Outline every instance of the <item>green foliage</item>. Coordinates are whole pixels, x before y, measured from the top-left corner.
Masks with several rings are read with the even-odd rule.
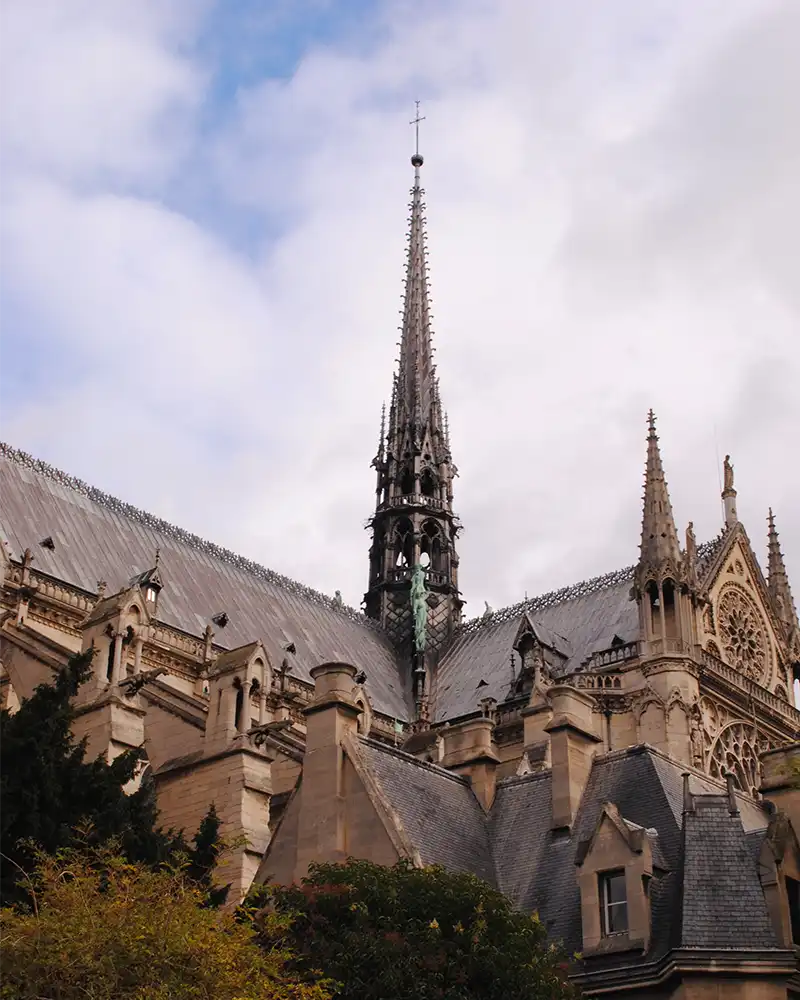
[[[239,919],[265,932],[265,947],[276,937],[275,917],[289,917],[282,933],[284,943],[298,954],[292,966],[309,977],[318,966],[342,984],[341,1000],[541,1000],[574,997],[574,992],[566,979],[566,963],[555,949],[546,944],[545,929],[536,917],[517,912],[506,897],[473,876],[434,868],[418,869],[403,861],[391,868],[352,859],[346,865],[315,865],[300,886],[255,886],[239,910]]]
[[[69,849],[52,856],[37,854],[30,882],[31,910],[5,908],[0,913],[3,942],[3,978],[0,996],[5,1000],[32,1000],[51,997],[60,1000],[264,1000],[326,1000],[330,995],[325,982],[301,981],[286,969],[292,954],[263,935],[260,948],[253,931],[229,916],[202,906],[206,897],[194,882],[178,869],[155,870],[123,860],[111,845],[82,851]]]
[[[52,684],[41,684],[13,715],[5,709],[0,715],[0,798],[3,804],[0,813],[0,901],[4,904],[23,898],[26,890],[19,884],[23,874],[31,870],[37,846],[50,854],[76,843],[97,844],[115,836],[126,859],[155,865],[185,854],[190,862],[190,874],[207,889],[209,904],[218,904],[227,890],[211,890],[211,871],[219,849],[219,822],[213,807],[197,834],[192,849],[180,835],[156,829],[157,811],[153,788],[147,786],[128,796],[123,789],[135,775],[140,754],[134,749],[108,762],[104,759],[86,760],[86,744],[75,740],[70,730],[76,714],[71,700],[90,676],[92,653],[74,655],[55,676]]]

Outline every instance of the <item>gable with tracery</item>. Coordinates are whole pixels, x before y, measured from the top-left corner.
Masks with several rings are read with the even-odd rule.
[[[699,640],[704,650],[722,661],[748,679],[771,691],[784,695],[792,686],[787,673],[788,655],[784,641],[776,625],[775,613],[758,564],[743,532],[737,531],[713,576],[706,584],[707,604],[699,618]]]

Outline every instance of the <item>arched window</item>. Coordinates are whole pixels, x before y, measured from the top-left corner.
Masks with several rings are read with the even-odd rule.
[[[235,725],[237,730],[241,731],[243,727],[245,700],[245,692],[239,677],[234,679],[234,686],[236,689],[235,720]]]
[[[393,547],[394,565],[398,567],[411,567],[413,558],[413,527],[409,518],[403,518],[397,524],[394,530],[394,542]]]
[[[422,495],[428,497],[436,497],[438,488],[438,480],[431,469],[427,468],[423,472],[420,479],[420,487]]]
[[[661,633],[660,602],[657,584],[652,581],[647,584],[646,590],[650,619],[651,634],[658,637]]]
[[[414,494],[414,477],[413,472],[410,467],[406,466],[401,472],[400,481],[400,492],[403,496]]]
[[[431,520],[423,524],[420,542],[420,557],[423,565],[429,565],[431,569],[437,572],[443,572],[443,565],[441,531],[439,526],[436,522]]]
[[[113,675],[116,639],[112,626],[109,624],[106,629],[105,633],[108,637],[109,641],[107,660],[107,665],[106,674],[107,680],[111,680]]]
[[[678,624],[677,620],[674,583],[670,580],[665,580],[662,585],[662,590],[664,605],[664,611],[665,633],[667,637],[677,637],[678,633]]]

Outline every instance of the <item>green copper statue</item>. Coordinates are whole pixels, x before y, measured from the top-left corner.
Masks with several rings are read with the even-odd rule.
[[[412,570],[410,591],[412,610],[414,618],[414,635],[416,651],[420,653],[424,652],[426,643],[426,630],[428,609],[427,600],[427,590],[425,580],[425,567],[417,563]]]

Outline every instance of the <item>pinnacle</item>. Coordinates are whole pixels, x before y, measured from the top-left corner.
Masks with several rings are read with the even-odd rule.
[[[769,507],[768,518],[768,568],[767,579],[769,591],[780,617],[787,624],[798,627],[798,618],[794,603],[776,528],[773,512]]]
[[[648,414],[647,458],[644,483],[643,510],[640,565],[656,571],[660,567],[678,567],[681,559],[681,550],[666,481],[655,427],[656,419],[652,408]]]

